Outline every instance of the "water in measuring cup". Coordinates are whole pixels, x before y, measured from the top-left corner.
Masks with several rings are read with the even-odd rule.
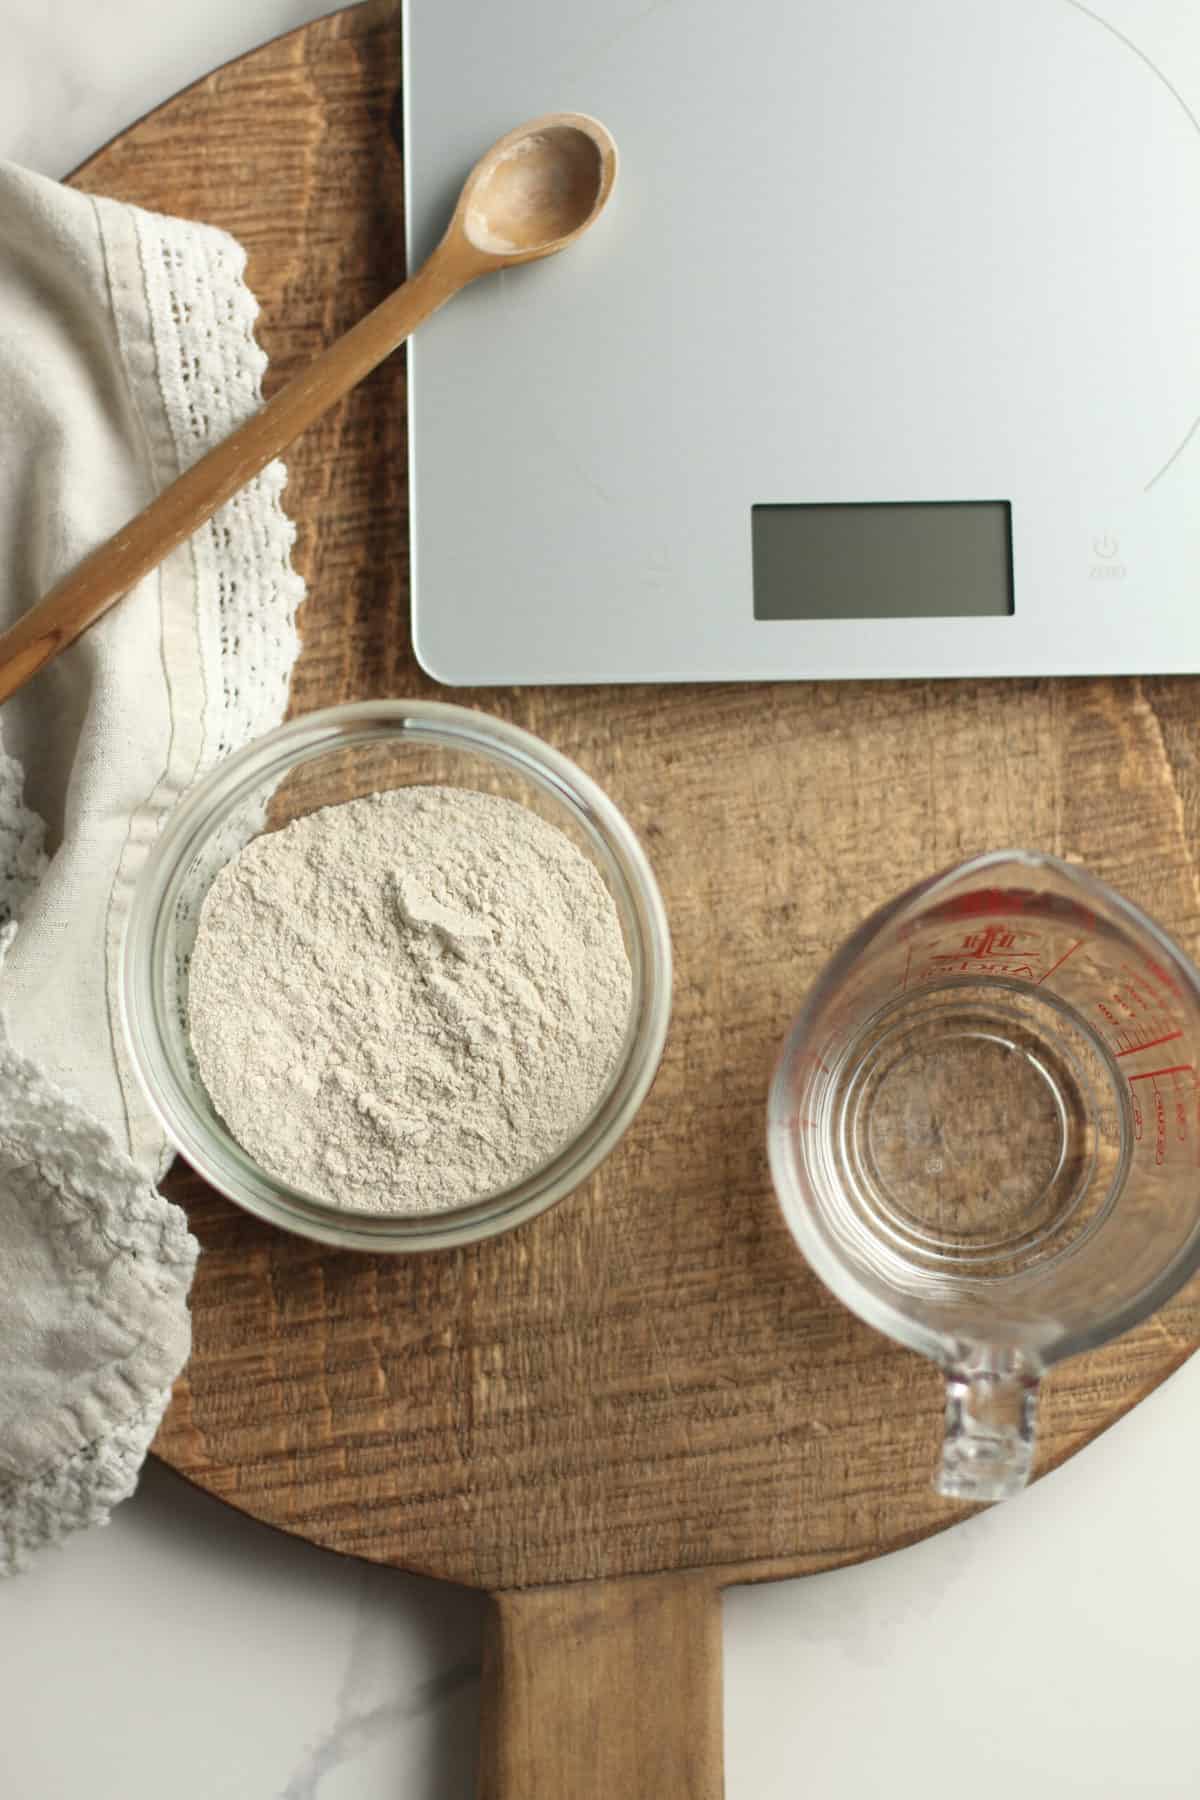
[[[1042,989],[994,978],[926,985],[887,1004],[848,1038],[810,1089],[800,1147],[811,1178],[838,1227],[869,1253],[879,1273],[908,1287],[939,1275],[1001,1277],[1067,1251],[1104,1219],[1120,1190],[1129,1152],[1129,1093],[1109,1045],[1081,1016]]]

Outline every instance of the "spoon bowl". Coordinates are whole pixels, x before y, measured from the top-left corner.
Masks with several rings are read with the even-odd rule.
[[[463,190],[452,225],[475,250],[506,262],[531,261],[556,253],[590,227],[608,200],[616,176],[617,154],[614,140],[603,125],[584,114],[552,115],[514,130],[496,142],[475,167]]]

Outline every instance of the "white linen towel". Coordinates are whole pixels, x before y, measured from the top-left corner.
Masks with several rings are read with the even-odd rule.
[[[122,1047],[116,993],[118,951],[132,883],[168,808],[214,761],[281,719],[297,645],[293,618],[304,589],[289,560],[293,533],[279,503],[286,472],[276,462],[21,693],[0,708],[0,1574],[22,1566],[31,1552],[81,1526],[102,1521],[131,1489],[191,1343],[186,1299],[197,1251],[182,1214],[154,1190],[169,1158],[165,1142],[134,1081]],[[10,624],[62,575],[259,405],[265,358],[252,337],[257,306],[243,279],[244,253],[226,233],[88,196],[0,162],[0,629]]]

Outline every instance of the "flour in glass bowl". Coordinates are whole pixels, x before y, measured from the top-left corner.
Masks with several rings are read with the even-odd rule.
[[[332,1205],[392,1214],[442,1212],[512,1185],[566,1146],[602,1096],[617,1064],[631,1008],[632,974],[615,904],[597,869],[563,832],[517,802],[465,789],[425,786],[384,792],[323,809],[252,841],[218,873],[205,899],[189,970],[188,1033],[210,1100],[237,1141],[264,1170]]]

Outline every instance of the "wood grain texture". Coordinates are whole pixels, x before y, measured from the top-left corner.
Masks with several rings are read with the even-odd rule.
[[[620,1581],[592,1582],[494,1596],[484,1634],[480,1800],[537,1800],[586,1794],[678,1800],[720,1800],[724,1791],[720,1600],[718,1590],[705,1578],[686,1574]]]
[[[1200,820],[1195,685],[1172,682],[1001,682],[512,690],[458,696],[540,733],[602,781],[642,834],[663,886],[678,955],[674,1023],[658,1084],[623,1146],[579,1193],[531,1225],[475,1249],[394,1260],[330,1253],[244,1217],[179,1168],[170,1183],[204,1245],[194,1292],[195,1351],[157,1440],[157,1452],[194,1481],[255,1515],[327,1546],[494,1590],[697,1567],[715,1582],[803,1573],[879,1554],[960,1516],[931,1490],[942,1407],[936,1371],[864,1327],[825,1295],[791,1243],[771,1194],[764,1154],[765,1080],[785,1025],[823,959],[867,909],[913,880],[974,850],[1018,843],[1078,858],[1151,911],[1193,953],[1200,948],[1200,901],[1193,845]],[[384,295],[402,276],[402,167],[389,128],[400,80],[398,32],[390,20],[359,10],[333,16],[218,72],[132,129],[80,171],[76,185],[225,225],[247,245],[274,387]],[[298,562],[310,585],[292,710],[360,696],[434,694],[409,649],[404,366],[393,358],[294,447],[285,502],[299,526]],[[1200,1312],[1194,1287],[1125,1339],[1054,1372],[1043,1401],[1039,1469],[1066,1458],[1165,1377],[1197,1345]]]

